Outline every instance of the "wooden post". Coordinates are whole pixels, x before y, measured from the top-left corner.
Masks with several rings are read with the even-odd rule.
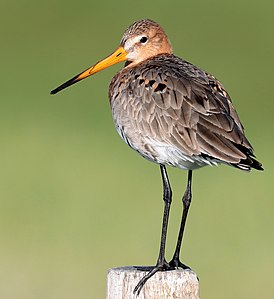
[[[176,299],[199,299],[199,283],[196,274],[190,270],[178,270],[158,272],[147,281],[140,293],[138,297],[132,293],[139,280],[148,272],[138,270],[133,267],[122,267],[120,268],[114,268],[109,270],[107,274],[107,294],[106,299]]]

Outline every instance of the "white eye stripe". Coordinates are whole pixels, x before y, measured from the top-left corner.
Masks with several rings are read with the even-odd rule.
[[[135,44],[139,43],[145,44],[148,40],[147,36],[143,35],[138,35],[133,38],[127,39],[124,45],[125,50],[127,51],[132,48]],[[147,38],[147,40],[143,43],[141,41],[142,38]]]
[[[136,37],[128,39],[129,40],[126,40],[124,47],[126,51],[127,51],[133,47],[139,40],[139,38],[141,37],[137,36]]]

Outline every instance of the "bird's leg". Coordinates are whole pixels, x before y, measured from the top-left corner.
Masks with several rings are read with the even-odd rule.
[[[165,256],[165,250],[167,231],[169,215],[171,202],[172,200],[172,192],[169,181],[166,169],[164,165],[160,165],[161,174],[163,183],[163,198],[165,206],[164,207],[164,212],[163,216],[162,229],[159,254],[156,265],[150,269],[149,273],[144,276],[135,287],[134,292],[138,295],[145,284],[149,278],[153,276],[156,272],[161,271],[170,270],[171,268],[168,262],[166,261]]]
[[[187,187],[182,199],[183,205],[183,211],[180,228],[179,232],[175,251],[172,259],[169,263],[171,267],[175,267],[176,268],[180,267],[184,269],[189,269],[189,267],[180,262],[179,255],[180,257],[180,252],[183,236],[185,226],[189,208],[190,206],[192,195],[191,189],[192,181],[192,170],[188,170],[188,178]]]

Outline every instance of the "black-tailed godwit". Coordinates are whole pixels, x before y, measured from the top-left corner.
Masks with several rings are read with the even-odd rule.
[[[191,200],[192,170],[208,165],[226,164],[249,172],[252,168],[263,171],[262,164],[255,159],[251,145],[245,136],[243,127],[228,95],[222,84],[213,76],[190,63],[172,54],[172,48],[168,38],[163,29],[153,21],[147,19],[136,22],[127,29],[123,35],[120,45],[114,53],[58,87],[50,92],[53,94],[105,68],[122,61],[126,61],[124,68],[113,77],[109,89],[109,98],[115,125],[118,132],[125,142],[143,157],[160,165],[163,187],[164,210],[159,255],[155,267],[149,267],[149,271],[138,284],[134,291],[138,294],[148,279],[158,271],[171,270],[178,267],[187,268],[179,259],[181,245],[187,216]],[[187,187],[182,199],[183,203],[183,213],[175,252],[170,262],[165,260],[165,248],[168,222],[172,193],[166,169],[166,165],[188,170]]]

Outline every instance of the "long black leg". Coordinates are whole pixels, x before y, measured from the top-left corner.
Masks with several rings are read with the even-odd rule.
[[[172,259],[169,263],[171,267],[180,267],[185,269],[190,268],[179,261],[181,260],[179,259],[182,242],[184,231],[185,226],[189,208],[190,206],[192,195],[191,189],[192,183],[192,170],[188,170],[188,179],[187,186],[186,190],[182,199],[183,205],[183,211],[180,228],[179,232],[175,251]]]
[[[151,269],[148,274],[145,275],[139,282],[135,288],[134,291],[138,295],[145,284],[149,278],[153,276],[156,272],[161,271],[167,270],[171,269],[165,258],[165,250],[167,231],[169,215],[171,202],[172,200],[172,192],[169,181],[166,169],[164,165],[160,165],[161,174],[162,178],[163,186],[163,199],[165,204],[164,209],[163,219],[162,226],[162,230],[159,255],[157,261],[156,266]]]

